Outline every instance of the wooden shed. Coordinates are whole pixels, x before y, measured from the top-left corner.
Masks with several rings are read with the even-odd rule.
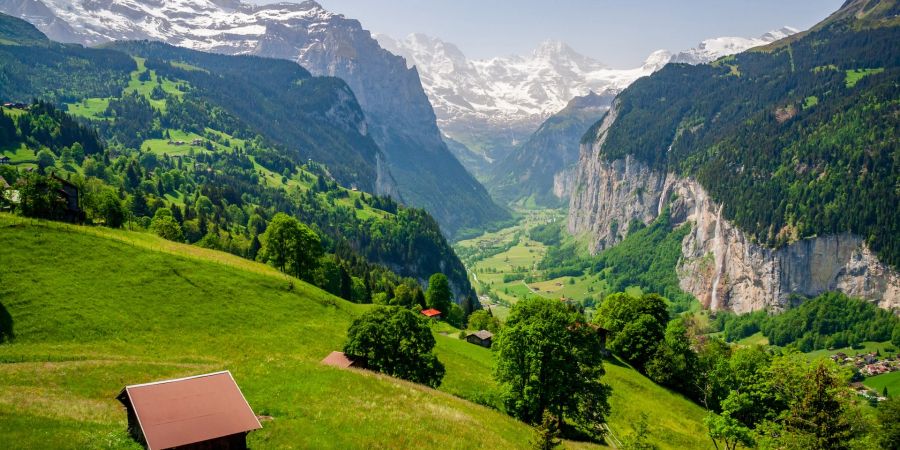
[[[340,368],[366,368],[365,358],[356,357],[348,355],[342,352],[334,351],[321,361],[322,364]]]
[[[492,346],[492,340],[493,334],[486,330],[480,330],[480,331],[473,333],[468,334],[466,337],[467,342],[489,348]]]
[[[150,450],[165,449],[182,449],[199,450],[213,449],[242,450],[247,448],[246,436],[249,432],[263,428],[228,370],[204,375],[137,385],[126,386],[117,397],[127,410],[129,431],[133,438]]]

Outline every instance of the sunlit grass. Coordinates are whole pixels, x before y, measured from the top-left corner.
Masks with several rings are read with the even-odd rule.
[[[845,82],[847,87],[850,88],[854,87],[860,80],[867,76],[882,73],[884,70],[884,68],[876,68],[874,69],[854,69],[846,71],[846,75]]]
[[[267,266],[217,252],[164,241],[149,234],[33,221],[0,214],[0,246],[3,262],[0,272],[0,298],[13,323],[14,342],[0,345],[0,439],[23,448],[134,448],[125,434],[125,413],[114,397],[124,385],[226,369],[231,370],[255,412],[275,418],[249,437],[252,448],[521,448],[528,445],[532,429],[499,412],[476,405],[449,394],[367,372],[347,371],[320,366],[319,361],[332,350],[341,349],[350,320],[369,307],[346,302],[296,280],[291,280]],[[449,370],[442,390],[468,396],[483,388],[476,380],[490,380],[490,352],[454,338],[438,335],[438,354]]]

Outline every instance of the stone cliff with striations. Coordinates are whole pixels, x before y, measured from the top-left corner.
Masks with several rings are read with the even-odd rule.
[[[591,252],[597,253],[623,240],[632,220],[650,223],[663,213],[671,214],[674,224],[690,223],[691,231],[682,241],[682,255],[677,268],[681,288],[699,299],[705,307],[715,310],[726,309],[741,313],[768,308],[778,310],[789,306],[791,293],[812,296],[828,291],[841,291],[851,296],[866,299],[886,309],[900,308],[900,274],[879,260],[858,235],[840,234],[802,239],[775,250],[758,244],[722,216],[723,205],[717,204],[696,180],[658,171],[630,156],[610,161],[604,157],[602,150],[609,129],[619,113],[614,107],[599,126],[595,141],[582,146],[570,203],[569,233],[589,239]]]

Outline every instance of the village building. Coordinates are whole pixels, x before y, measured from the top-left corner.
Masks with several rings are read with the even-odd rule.
[[[85,215],[80,207],[79,188],[74,184],[65,179],[59,177],[54,174],[50,176],[55,180],[60,183],[60,187],[57,192],[65,204],[65,210],[63,216],[63,220],[76,223],[84,221]]]
[[[0,155],[0,165],[7,165],[11,164],[11,160],[8,156],[4,155]]]
[[[441,311],[434,309],[426,309],[421,311],[422,314],[431,319],[438,320],[442,319],[441,318]]]
[[[358,357],[347,355],[343,352],[333,351],[326,358],[321,361],[322,364],[340,368],[366,368],[365,358]]]
[[[20,203],[21,197],[20,192],[12,188],[4,178],[0,175],[0,210],[11,210],[13,206]]]
[[[191,377],[130,386],[126,386],[117,397],[127,410],[129,432],[135,440],[150,450],[165,449],[247,449],[246,434],[262,427],[229,371],[224,371]]]
[[[467,342],[487,348],[491,348],[492,342],[493,334],[486,330],[482,330],[473,333],[469,333],[466,337]]]

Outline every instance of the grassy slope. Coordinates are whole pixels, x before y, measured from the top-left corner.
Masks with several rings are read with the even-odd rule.
[[[681,395],[670,391],[658,385],[628,366],[618,361],[605,363],[605,382],[612,386],[611,413],[608,424],[613,434],[621,440],[633,432],[633,425],[640,417],[641,413],[647,413],[650,427],[651,441],[663,449],[704,449],[713,448],[705,427],[702,422],[705,412],[702,408]]]
[[[254,448],[441,447],[520,448],[527,445],[531,429],[501,414],[443,393],[369,373],[338,370],[321,366],[318,361],[330,351],[341,348],[349,321],[365,308],[336,299],[302,283],[289,281],[270,268],[216,252],[161,241],[149,235],[33,222],[0,214],[0,248],[4,249],[0,274],[0,302],[13,321],[14,342],[0,345],[0,442],[12,443],[13,448],[129,447],[123,410],[113,398],[123,385],[225,369],[231,369],[256,413],[275,417],[250,437]],[[439,353],[450,370],[444,388],[454,393],[468,390],[467,360],[490,363],[490,354],[448,337],[439,336]]]
[[[205,132],[218,136],[219,142],[192,132],[176,129],[164,129],[170,138],[164,139],[147,139],[139,146],[143,151],[152,152],[158,155],[186,156],[193,152],[198,153],[210,153],[204,146],[196,146],[191,143],[197,139],[211,143],[214,152],[232,152],[238,147],[246,147],[247,142],[218,130],[206,128]],[[150,95],[158,85],[163,91],[181,98],[184,94],[172,80],[158,78],[155,71],[149,70],[149,81],[140,81],[140,76],[147,71],[144,59],[136,57],[137,69],[131,73],[131,79],[124,94],[137,93],[145,97],[153,107],[165,112],[166,100],[154,100]],[[305,192],[311,185],[303,176],[315,177],[302,168],[284,183],[281,176],[255,162],[255,158],[251,156],[264,185],[275,188],[298,188]],[[72,115],[91,120],[110,120],[103,115],[111,99],[105,98],[89,98],[77,103],[67,104],[67,112]],[[348,197],[334,200],[337,204],[354,208],[357,217],[363,220],[371,218],[384,218],[392,214],[371,207],[364,203],[360,209],[355,209],[353,201],[363,196],[362,192],[346,190]],[[12,158],[13,164],[34,162],[35,156],[34,152],[23,148],[17,152],[13,150],[3,152]],[[183,205],[183,197],[179,192],[177,196],[170,196],[170,200]],[[172,63],[188,69],[194,66],[178,63]],[[174,144],[180,141],[184,144]]]
[[[367,307],[342,301],[297,281],[289,292],[290,280],[270,267],[218,252],[161,240],[148,234],[33,221],[0,214],[0,248],[4,249],[0,278],[0,303],[13,318],[15,342],[0,345],[0,442],[16,442],[19,447],[130,447],[124,431],[124,415],[114,397],[122,385],[230,368],[256,411],[276,418],[250,437],[254,448],[389,447],[461,447],[520,448],[528,445],[531,429],[499,413],[461,400],[448,393],[496,405],[500,391],[489,375],[493,366],[492,352],[456,339],[454,329],[437,327],[437,353],[448,369],[440,392],[364,372],[342,371],[320,366],[317,362],[330,351],[341,347],[348,322]],[[641,411],[650,414],[652,437],[662,448],[707,448],[700,407],[658,386],[626,366],[608,363],[606,381],[613,386],[611,429],[619,439],[629,434]]]

